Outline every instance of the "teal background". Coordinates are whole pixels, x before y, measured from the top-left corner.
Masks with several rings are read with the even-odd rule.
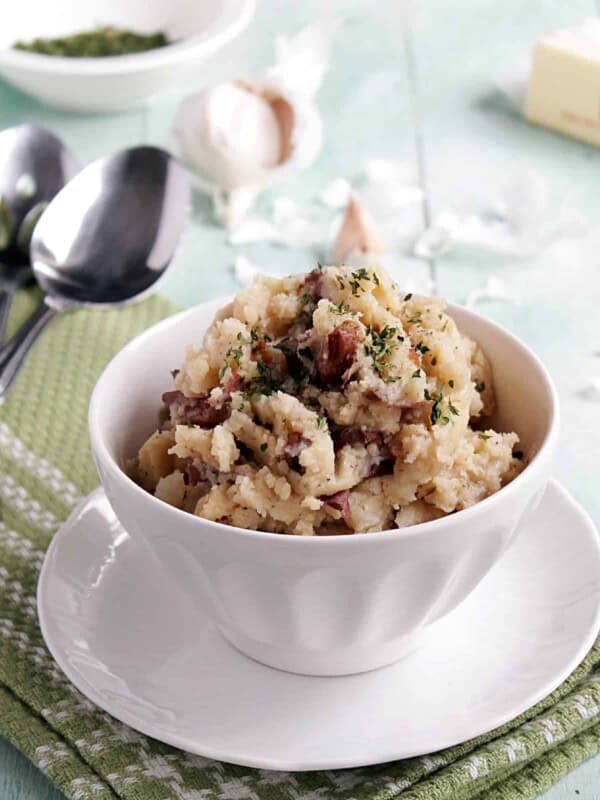
[[[536,257],[520,260],[455,252],[433,263],[410,261],[411,272],[435,273],[441,295],[462,303],[471,289],[481,286],[489,275],[499,275],[522,299],[519,304],[487,303],[478,308],[522,337],[540,355],[557,381],[562,407],[562,440],[555,472],[600,524],[600,495],[597,490],[600,403],[587,398],[585,388],[591,376],[600,374],[600,229],[600,153],[592,148],[527,124],[508,105],[494,87],[495,81],[540,35],[597,13],[593,0],[503,0],[429,0],[423,3],[316,0],[258,0],[257,16],[246,32],[200,70],[195,81],[131,113],[107,116],[69,115],[48,109],[0,82],[0,128],[27,121],[46,125],[64,137],[83,163],[114,149],[143,142],[166,145],[173,115],[180,97],[198,87],[228,77],[259,77],[272,60],[272,38],[277,32],[292,32],[321,16],[340,17],[344,23],[336,40],[333,65],[317,98],[325,120],[326,141],[321,156],[310,170],[279,192],[299,200],[311,199],[332,177],[353,175],[367,156],[384,156],[413,163],[425,191],[425,203],[416,210],[420,227],[445,208],[466,212],[489,206],[506,176],[531,166],[543,173],[559,195],[562,191],[591,219],[590,233],[579,240],[559,243]],[[223,229],[205,220],[206,202],[197,198],[194,217],[172,270],[163,286],[164,294],[186,306],[235,290],[231,267],[237,251],[282,274],[307,268],[322,254],[316,250],[291,250],[260,243],[235,250],[227,242]],[[21,755],[0,741],[0,797],[9,800],[56,800],[61,796]],[[600,797],[600,760],[595,758],[547,793],[548,800],[591,800]]]

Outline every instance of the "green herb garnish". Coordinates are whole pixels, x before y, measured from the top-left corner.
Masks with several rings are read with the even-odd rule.
[[[441,417],[442,411],[443,392],[441,390],[434,400],[430,415],[430,420],[432,425],[435,425]]]
[[[351,273],[352,280],[350,280],[350,285],[353,296],[358,296],[359,291],[366,291],[360,286],[361,281],[365,280],[369,280],[369,276],[368,272],[366,268],[361,268],[356,270]]]
[[[479,433],[478,436],[478,438],[484,441],[486,441],[490,439],[491,437],[491,435],[483,433]]]
[[[266,442],[263,442],[262,444],[261,442],[260,449],[263,452],[267,451],[268,445]]]
[[[391,375],[390,371],[392,366],[390,362],[390,358],[392,354],[392,349],[397,339],[397,328],[386,325],[379,332],[371,326],[367,326],[366,331],[369,341],[365,343],[364,348],[365,354],[371,356],[373,361],[373,368],[378,375],[384,382],[389,383],[399,380],[397,376]]]
[[[478,393],[482,393],[485,389],[486,387],[485,382],[479,382],[475,384],[475,389]]]
[[[255,395],[262,395],[269,396],[280,387],[282,380],[272,366],[259,359],[256,363],[258,372],[258,376],[252,379],[248,384],[243,394],[244,399],[249,399]]]
[[[149,34],[142,34],[126,30],[120,30],[114,27],[105,27],[64,37],[52,38],[37,38],[29,42],[17,41],[13,48],[33,53],[53,56],[68,57],[103,57],[124,55],[142,52],[163,47],[170,43],[164,33],[160,32]]]
[[[226,358],[229,362],[239,366],[239,364],[243,354],[243,351],[241,347],[235,347],[231,346],[228,350],[226,354]]]
[[[270,336],[264,332],[260,331],[254,326],[251,330],[251,342],[254,343],[262,340],[263,341],[268,342],[272,341]]]
[[[405,295],[403,299],[404,299],[404,303],[405,302],[411,299],[413,295],[412,293],[409,293]]]

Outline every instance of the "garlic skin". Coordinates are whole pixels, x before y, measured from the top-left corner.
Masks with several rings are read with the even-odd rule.
[[[281,34],[275,38],[275,63],[267,71],[267,79],[280,87],[311,98],[317,93],[330,66],[332,55],[332,43],[342,24],[341,19],[324,19],[302,29],[293,36]]]
[[[309,99],[269,84],[232,81],[204,90],[188,97],[179,106],[172,129],[173,147],[190,169],[196,188],[213,195],[217,217],[230,228],[249,210],[258,194],[267,187],[308,166],[320,152],[323,137],[321,117],[314,103]],[[236,193],[242,193],[243,198],[237,198]]]
[[[379,255],[385,251],[385,245],[375,224],[364,208],[360,204],[355,195],[351,194],[346,209],[342,223],[329,253],[328,262],[334,265],[348,264],[358,256],[364,260],[367,256]]]

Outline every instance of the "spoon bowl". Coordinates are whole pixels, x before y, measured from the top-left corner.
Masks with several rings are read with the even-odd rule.
[[[19,231],[32,210],[50,201],[65,184],[78,170],[77,164],[71,152],[61,140],[51,132],[41,127],[26,124],[0,131],[0,193],[5,205],[9,222],[7,241],[4,250],[18,246]]]
[[[57,194],[40,217],[31,239],[30,256],[34,275],[45,294],[44,302],[0,353],[0,399],[5,395],[36,338],[46,325],[56,314],[78,306],[109,308],[140,300],[153,289],[170,265],[188,220],[191,206],[189,182],[185,168],[166,151],[156,147],[140,146],[117,152],[87,166]]]
[[[140,298],[162,275],[170,263],[188,218],[190,201],[188,181],[184,168],[165,150],[145,146],[122,151],[95,162],[83,170],[50,204],[38,222],[30,246],[31,263],[37,281],[47,295],[47,304],[115,305]]]
[[[0,343],[3,339],[10,308],[15,291],[32,278],[28,255],[31,232],[38,218],[47,204],[78,170],[77,162],[68,148],[56,135],[46,129],[36,126],[26,124],[0,131]]]

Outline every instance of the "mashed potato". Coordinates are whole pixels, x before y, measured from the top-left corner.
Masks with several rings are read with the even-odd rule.
[[[207,519],[251,529],[303,535],[369,532],[416,524],[471,506],[501,488],[517,474],[523,464],[512,452],[518,440],[516,433],[498,433],[486,427],[483,420],[493,412],[495,403],[490,365],[478,345],[460,333],[441,299],[408,294],[403,297],[382,269],[320,267],[310,273],[281,279],[260,277],[219,314],[207,332],[202,345],[191,345],[181,369],[174,371],[174,389],[164,394],[159,428],[142,446],[131,470],[136,480],[157,498]]]

